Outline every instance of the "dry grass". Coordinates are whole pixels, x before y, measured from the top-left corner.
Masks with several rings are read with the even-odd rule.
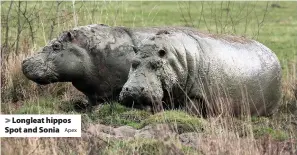
[[[96,137],[90,139],[76,138],[2,138],[1,150],[1,154],[13,155],[17,154],[22,155],[32,155],[30,154],[39,155],[45,155],[49,154],[56,155],[65,154],[69,155],[74,154],[81,154],[79,155],[89,154],[89,152],[95,152],[99,150],[104,148],[107,144],[103,141],[100,141],[100,139],[96,139]]]
[[[296,108],[296,100],[294,92],[296,89],[296,69],[292,62],[289,70],[284,79],[283,85],[284,101],[279,115],[283,116],[283,120],[278,120],[278,116],[270,118],[272,130],[280,129],[286,126],[291,129],[285,131],[285,135],[279,134],[273,131],[266,132],[266,128],[263,128],[263,135],[260,127],[261,136],[257,137],[255,131],[256,127],[251,122],[252,118],[248,117],[243,122],[228,116],[221,116],[208,119],[209,125],[207,132],[202,134],[197,140],[198,150],[186,151],[183,152],[179,141],[174,141],[169,145],[153,145],[149,143],[149,147],[143,147],[149,149],[152,147],[163,147],[155,149],[159,151],[168,151],[172,154],[193,154],[193,152],[199,154],[262,154],[292,154],[296,153],[296,133],[297,127],[289,123],[297,120],[292,120],[290,115],[286,115],[289,107],[291,114],[293,109],[292,107]],[[123,148],[122,144],[118,146],[119,141],[108,143],[96,137],[82,138],[2,138],[1,148],[2,154],[92,154],[96,154],[100,151],[105,150],[101,153],[108,154],[127,154],[131,152],[119,151]],[[2,102],[9,104],[21,106],[25,100],[34,100],[41,96],[60,96],[60,100],[69,100],[79,93],[69,84],[54,84],[46,86],[39,86],[25,78],[21,71],[21,63],[24,58],[31,54],[27,54],[11,55],[2,69]],[[139,146],[145,145],[137,141],[132,145],[126,141],[124,146],[137,152],[142,151]],[[166,142],[158,140],[157,144]],[[225,100],[219,100],[222,105]],[[286,119],[288,124],[283,124]],[[265,121],[260,123],[265,125]],[[109,146],[106,150],[106,145]],[[13,108],[17,109],[18,107]]]
[[[1,151],[2,154],[12,155],[17,154],[21,155],[30,154],[38,155],[49,154],[77,154],[81,155],[94,154],[132,154],[183,154],[199,154],[216,155],[220,154],[237,155],[272,155],[285,154],[292,155],[297,153],[297,149],[296,140],[290,139],[280,141],[274,139],[269,135],[256,139],[252,136],[241,137],[237,132],[227,130],[216,121],[210,122],[210,123],[215,124],[216,127],[211,129],[215,131],[214,133],[198,133],[196,137],[193,137],[188,140],[188,144],[183,144],[174,135],[168,138],[162,139],[148,139],[136,138],[124,140],[110,139],[103,139],[97,136],[87,136],[83,134],[82,138],[2,138]],[[221,129],[217,127],[222,126]]]
[[[288,67],[287,71],[283,79],[283,83],[282,87],[283,93],[283,103],[281,109],[282,110],[286,111],[288,113],[292,113],[296,115],[297,113],[297,60],[287,63],[289,64]]]
[[[7,61],[2,62],[1,89],[1,103],[19,103],[25,100],[35,99],[41,96],[50,96],[61,97],[66,100],[70,99],[72,95],[73,96],[81,95],[83,94],[78,91],[69,83],[58,83],[47,85],[39,85],[33,82],[26,78],[22,72],[21,65],[23,60],[27,57],[33,54],[37,50],[33,48],[29,54],[25,52],[18,55],[10,54],[7,59]]]

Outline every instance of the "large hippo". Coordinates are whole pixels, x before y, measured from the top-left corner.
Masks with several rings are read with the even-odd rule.
[[[281,97],[281,66],[275,54],[269,49],[257,41],[235,36],[218,36],[209,34],[205,34],[192,30],[179,31],[167,29],[163,31],[160,31],[154,36],[142,41],[136,49],[136,56],[133,58],[128,80],[125,84],[120,94],[120,99],[123,104],[133,104],[141,108],[150,108],[155,112],[168,108],[176,108],[181,107],[195,114],[204,116],[211,115],[229,114],[235,116],[249,114],[255,116],[267,116],[273,114],[278,108]]]
[[[92,24],[94,25],[81,26],[64,32],[55,39],[52,40],[36,54],[24,60],[22,64],[22,69],[25,76],[29,79],[39,84],[48,84],[58,82],[72,82],[73,86],[85,94],[88,98],[90,105],[95,105],[97,101],[102,102],[109,100],[116,100],[118,97],[122,87],[127,80],[130,67],[130,60],[134,55],[134,51],[133,47],[137,46],[138,42],[155,34],[160,28],[137,28],[133,29],[122,27],[112,27],[102,24]]]
[[[88,97],[90,105],[95,105],[97,101],[104,101],[110,99],[116,99],[118,96],[124,83],[126,82],[130,65],[129,59],[134,56],[132,38],[130,37],[128,29],[121,27],[111,27],[101,24],[91,25],[77,27],[68,31],[64,31],[61,35],[51,41],[36,54],[24,60],[22,64],[22,69],[25,76],[29,79],[39,84],[43,85],[58,82],[72,82],[73,86],[82,92]]]

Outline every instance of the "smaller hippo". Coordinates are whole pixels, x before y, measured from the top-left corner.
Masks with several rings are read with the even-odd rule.
[[[149,39],[144,40],[137,48],[136,55],[132,61],[128,79],[123,88],[120,94],[120,99],[123,104],[133,104],[141,108],[151,107],[155,113],[165,108],[184,108],[189,111],[201,116],[225,114],[236,116],[243,114],[249,114],[255,116],[267,116],[273,114],[277,109],[279,105],[281,97],[281,66],[275,54],[269,49],[262,44],[256,41],[233,36],[217,36],[193,31],[195,30],[181,32],[164,30],[159,32],[154,36]]]
[[[72,82],[73,86],[82,92],[88,97],[90,105],[95,105],[98,101],[102,102],[108,100],[117,99],[123,85],[126,82],[130,66],[130,60],[134,55],[131,37],[130,37],[125,28],[115,27],[111,27],[101,24],[95,24],[93,25],[82,26],[64,32],[56,39],[54,39],[47,44],[40,52],[24,60],[22,64],[22,71],[27,78],[39,84],[43,85],[58,82]]]

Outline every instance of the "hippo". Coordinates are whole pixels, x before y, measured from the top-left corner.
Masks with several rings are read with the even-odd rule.
[[[193,114],[205,117],[210,116],[228,115],[235,116],[251,115],[252,116],[269,116],[275,113],[279,107],[282,94],[281,91],[281,83],[282,73],[280,64],[276,55],[268,48],[262,44],[260,42],[242,37],[226,35],[217,35],[198,32],[198,30],[189,30],[179,31],[166,29],[158,32],[153,36],[143,40],[135,49],[136,54],[132,60],[127,82],[124,85],[120,94],[120,102],[126,105],[132,104],[139,108],[152,110],[154,113],[159,112],[165,109],[183,109]]]
[[[131,65],[130,60],[135,55],[134,48],[142,40],[152,36],[161,29],[157,27],[137,28],[132,29],[121,26],[113,27],[103,24],[91,24],[93,25],[80,26],[63,32],[56,38],[52,40],[37,53],[30,57],[22,61],[22,68],[23,74],[29,79],[39,84],[44,85],[59,82],[72,82],[73,86],[86,95],[88,99],[88,105],[89,107],[106,101],[117,100],[120,92],[128,77],[130,66]]]
[[[104,102],[110,99],[116,99],[119,94],[124,83],[126,82],[130,66],[130,61],[128,60],[134,56],[132,38],[129,36],[128,29],[117,27],[112,27],[102,24],[94,24],[92,25],[82,26],[63,32],[56,38],[52,40],[36,54],[22,61],[22,73],[29,79],[39,84],[44,85],[57,82],[72,82],[73,86],[87,96],[90,108],[98,102]]]

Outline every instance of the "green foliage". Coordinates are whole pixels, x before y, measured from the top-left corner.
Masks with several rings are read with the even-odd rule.
[[[102,117],[100,118],[107,117],[113,115],[115,115],[120,114],[129,110],[130,109],[126,107],[115,102],[110,103],[104,104],[97,109],[93,112],[91,113],[93,113],[95,117]]]
[[[182,152],[186,155],[202,155],[203,153],[199,151],[194,149],[194,148],[187,146],[182,146]]]
[[[144,120],[150,116],[150,113],[146,112],[147,111],[137,110],[131,110],[120,114],[120,117],[127,120],[133,121],[139,123]]]
[[[189,116],[191,115],[184,113],[186,112],[172,110],[170,111],[165,111],[161,113],[158,113],[154,115],[152,115],[148,118],[142,122],[141,127],[143,127],[147,125],[153,125],[161,123],[165,123],[169,124],[172,128],[176,129],[179,133],[190,132],[196,131],[199,132],[203,131],[205,127],[206,123],[206,121],[202,119],[195,116]]]
[[[272,137],[272,138],[276,140],[280,140],[280,141],[288,139],[290,136],[285,132],[281,130],[270,128],[272,127],[254,127],[253,129],[254,137],[257,138],[268,135]]]
[[[265,117],[252,117],[253,133],[255,138],[259,138],[263,136],[267,136],[267,135],[272,137],[273,139],[278,140],[285,140],[289,138],[290,137],[288,131],[287,129],[287,131],[284,129],[280,127],[281,128],[277,128],[277,127],[269,118]]]
[[[20,102],[18,106],[17,103],[2,103],[2,112],[6,113],[21,114],[53,114],[66,113],[70,114],[77,113],[73,107],[74,106],[73,102],[69,101],[64,101],[60,98],[58,97],[54,97],[50,95],[46,96],[42,96],[38,98],[34,98]]]
[[[67,113],[70,112],[77,110],[75,109],[75,105],[81,104],[81,102],[79,101],[62,101],[62,104],[61,104],[57,107],[62,111]]]
[[[268,126],[270,122],[268,117],[251,117],[251,120],[254,125],[261,125]]]
[[[55,107],[61,103],[61,101],[57,98],[46,97],[42,97],[34,100],[24,101],[23,105],[18,109],[15,111],[12,112],[15,114],[52,114],[61,113],[61,111],[58,111]]]
[[[111,144],[111,148],[106,148],[108,149],[104,150],[102,154],[135,154],[135,153],[143,155],[151,155],[170,154],[182,154],[182,151],[180,147],[172,142],[168,144],[163,141],[159,140],[147,139],[142,139],[144,138],[140,139],[136,139],[124,141],[120,141],[112,142]]]
[[[103,124],[108,125],[119,126],[124,125],[128,125],[137,128],[141,125],[140,124],[141,121],[149,116],[149,113],[145,111],[140,110],[136,110],[128,108],[119,104],[120,103],[112,103],[110,104],[105,104],[103,105],[99,108],[88,114],[90,118],[94,121],[97,121]]]

